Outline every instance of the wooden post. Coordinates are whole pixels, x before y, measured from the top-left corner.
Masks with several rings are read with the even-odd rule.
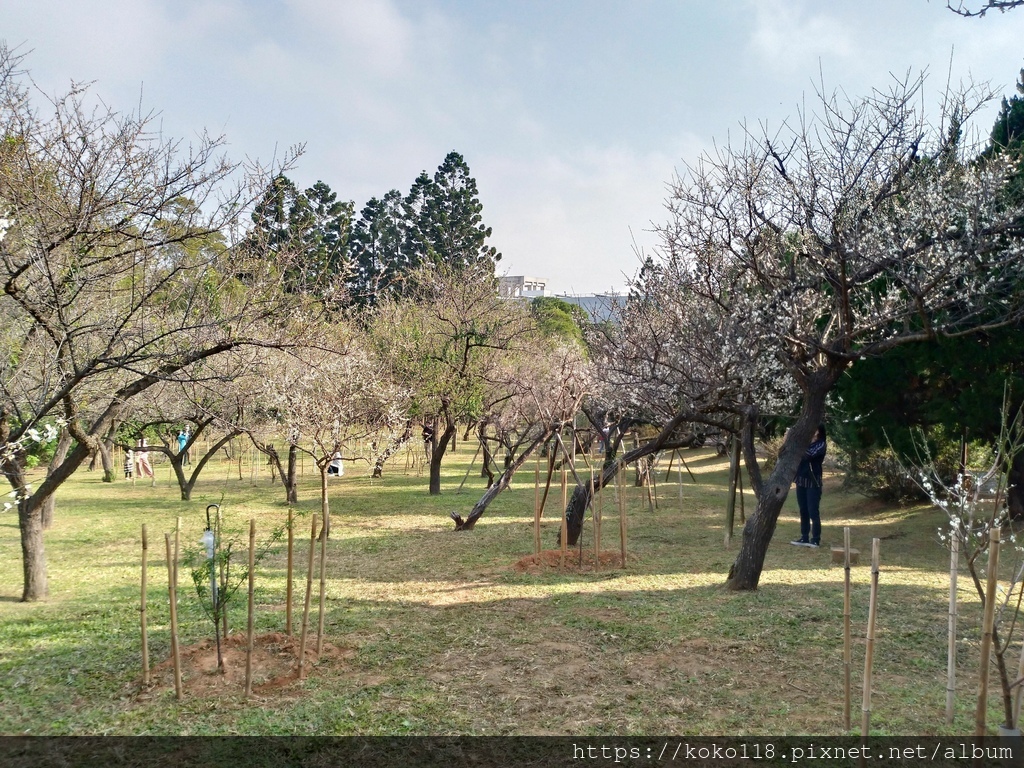
[[[566,517],[567,495],[567,470],[563,463],[561,474],[561,497],[562,501],[561,508],[561,532],[560,543],[561,547],[560,552],[560,569],[564,570],[567,551],[567,522]]]
[[[291,638],[292,634],[293,573],[294,529],[293,509],[289,506],[288,513],[287,536],[287,568],[286,591],[286,635]]]
[[[844,531],[844,604],[843,608],[844,640],[844,727],[848,732],[851,728],[852,706],[852,648],[851,625],[851,566],[850,543],[850,526],[845,526]]]
[[[176,697],[179,701],[183,698],[181,670],[178,641],[178,630],[176,604],[176,594],[175,577],[176,565],[172,560],[172,548],[170,534],[166,533],[165,538],[169,585],[170,616],[171,628],[171,648],[174,672],[174,677]]]
[[[254,584],[256,519],[250,519],[249,536],[248,569],[248,607],[245,688],[245,697],[250,698],[252,690],[252,658],[254,647]]]
[[[140,610],[141,624],[142,663],[143,671],[142,682],[143,686],[149,686],[150,680],[147,617],[147,591],[148,569],[148,541],[146,524],[142,524],[142,558],[141,581],[141,605]]]
[[[305,652],[308,629],[308,623],[311,599],[311,595],[315,554],[317,519],[317,515],[313,513],[312,520],[305,597],[300,637],[300,645],[298,665],[298,676],[300,680],[304,677],[305,669]]]
[[[651,482],[647,492],[649,504],[651,508],[652,512],[658,510],[656,473],[654,467],[654,457],[651,457],[651,464],[649,476]]]
[[[680,465],[677,471],[678,477],[678,487],[677,487],[679,507],[680,512],[684,512],[683,482],[683,478],[682,474],[683,468],[683,463],[681,455],[679,455],[680,461]]]
[[[595,560],[594,569],[599,571],[600,567],[600,514],[595,497],[595,476],[594,469],[592,466],[590,480],[590,493],[594,530],[593,536],[594,542],[594,556]]]
[[[179,515],[176,519],[174,546],[174,579],[175,591],[179,583],[178,574],[178,565],[180,549],[180,540],[181,518]]]
[[[862,740],[867,738],[869,731],[871,704],[872,669],[874,648],[880,554],[880,542],[879,538],[873,538],[872,546],[871,587],[870,591],[868,624],[867,628],[863,691],[862,716],[861,732]]]
[[[319,658],[322,648],[325,620],[326,573],[326,548],[328,536],[327,532],[330,530],[329,519],[329,512],[325,512],[323,516],[324,520],[323,530],[320,540],[321,545],[319,575],[320,586],[319,599],[318,624],[318,631],[316,647],[316,652]]]
[[[729,546],[733,537],[737,488],[737,479],[739,464],[739,442],[734,436],[730,443],[729,485],[728,490],[725,529],[725,547]]]
[[[627,567],[627,529],[626,520],[625,473],[621,464],[618,473],[618,497],[619,511],[621,564],[623,569]]]
[[[948,621],[947,678],[946,716],[946,725],[952,725],[955,712],[957,615],[957,586],[959,555],[959,533],[953,533],[950,537],[951,550],[950,555],[950,581]],[[1019,700],[1020,686],[1017,690]]]
[[[986,714],[992,639],[994,622],[1000,540],[1000,529],[994,526],[990,531],[988,573],[984,610],[979,690],[975,716],[975,736],[980,738],[986,736]]]
[[[540,519],[541,515],[539,488],[539,453],[535,462],[535,487],[534,510],[534,543],[535,555],[539,557],[541,550]]]

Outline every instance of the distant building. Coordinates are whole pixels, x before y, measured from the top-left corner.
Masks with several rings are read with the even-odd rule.
[[[624,296],[616,292],[589,295],[555,294],[549,293],[547,287],[548,279],[524,276],[501,276],[499,280],[498,290],[500,297],[529,299],[546,296],[552,296],[568,303],[581,307],[592,322],[617,321],[618,309],[624,301]]]
[[[581,307],[587,314],[591,321],[596,323],[608,321],[618,322],[618,312],[626,297],[616,292],[610,293],[582,295],[557,294],[556,298],[571,304]]]
[[[505,298],[535,298],[547,295],[547,278],[542,278],[523,276],[500,276],[499,281],[499,295]]]

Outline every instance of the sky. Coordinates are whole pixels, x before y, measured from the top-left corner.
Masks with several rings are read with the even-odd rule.
[[[289,176],[303,188],[321,179],[356,208],[394,188],[405,194],[423,169],[432,174],[451,150],[463,154],[478,185],[484,223],[494,229],[490,241],[503,254],[499,272],[547,278],[552,292],[574,294],[622,290],[639,265],[638,255],[658,248],[653,226],[664,220],[667,185],[705,152],[742,134],[744,124],[779,126],[823,88],[857,98],[907,75],[925,72],[933,104],[948,80],[988,82],[996,94],[1010,96],[1024,61],[1024,9],[968,20],[949,12],[940,0],[311,0],[0,0],[0,40],[27,56],[24,64],[40,89],[50,94],[85,81],[104,102],[121,111],[158,112],[163,134],[192,142],[204,132],[225,136],[230,157],[271,163],[299,144],[305,150]],[[978,117],[977,129],[987,135],[998,108],[998,99]]]

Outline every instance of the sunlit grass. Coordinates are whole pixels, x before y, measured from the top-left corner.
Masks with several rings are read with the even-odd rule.
[[[197,549],[209,504],[222,504],[227,527],[244,548],[249,517],[257,521],[260,540],[288,519],[283,488],[217,462],[199,482],[190,502],[181,502],[163,467],[157,467],[158,486],[101,483],[97,473],[80,472],[60,490],[55,525],[46,535],[51,597],[46,603],[20,604],[21,558],[16,515],[0,516],[0,732],[46,734],[353,734],[842,733],[842,568],[831,564],[829,546],[842,543],[842,525],[849,525],[862,560],[852,571],[855,666],[862,664],[872,537],[880,537],[882,558],[873,707],[879,732],[917,734],[970,732],[977,667],[977,600],[962,580],[961,694],[954,728],[944,726],[948,555],[935,540],[942,514],[926,508],[892,509],[841,492],[831,480],[823,504],[825,546],[816,551],[787,545],[799,530],[793,497],[786,503],[757,593],[735,594],[722,589],[741,532],[728,550],[724,543],[726,461],[709,451],[688,452],[680,506],[677,465],[666,483],[667,460],[658,465],[658,510],[650,511],[640,488],[627,488],[629,568],[515,570],[515,563],[533,554],[533,467],[495,501],[472,533],[455,533],[448,512],[466,513],[484,490],[476,469],[456,494],[474,452],[463,445],[446,466],[442,496],[427,496],[425,474],[405,470],[405,455],[377,481],[362,464],[347,463],[345,478],[331,481],[332,536],[329,545],[326,626],[329,641],[352,651],[342,659],[323,659],[306,681],[247,704],[238,691],[177,701],[166,686],[139,697],[140,526],[146,524],[150,542],[149,633],[153,664],[169,658],[169,615],[164,535],[181,519],[181,550]],[[258,632],[283,630],[287,558],[280,546],[259,565],[256,594]],[[319,512],[319,476],[305,472],[295,515],[296,615],[306,568],[311,515]],[[178,601],[183,644],[197,643],[211,633],[184,572]],[[555,548],[561,494],[557,477],[544,512],[544,547]],[[617,507],[606,490],[602,538],[605,552],[619,551]],[[240,601],[231,614],[234,632],[243,629],[245,609]],[[592,526],[588,520],[582,546],[592,548]]]

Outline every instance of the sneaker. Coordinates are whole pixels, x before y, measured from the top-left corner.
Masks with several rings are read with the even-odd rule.
[[[817,541],[812,541],[807,543],[803,545],[812,548],[819,548],[821,544]]]
[[[812,546],[808,540],[802,539],[797,539],[799,540],[794,540],[790,542],[791,545],[798,546],[803,546],[807,547]]]

